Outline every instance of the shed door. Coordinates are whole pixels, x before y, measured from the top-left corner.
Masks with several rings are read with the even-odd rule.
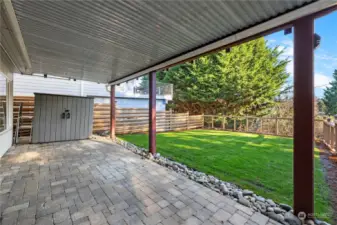
[[[34,113],[35,113],[33,125],[33,143],[38,143],[58,141],[65,141],[83,139],[88,138],[92,132],[93,98],[87,98],[68,96],[47,95],[39,94],[35,94],[35,106]]]

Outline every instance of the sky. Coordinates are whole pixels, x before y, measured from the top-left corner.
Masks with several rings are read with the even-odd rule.
[[[329,83],[332,79],[333,70],[337,69],[337,11],[315,20],[315,33],[321,36],[321,43],[319,47],[315,50],[314,61],[314,68],[315,96],[319,97],[319,98],[323,97],[324,89],[329,86]],[[283,31],[266,36],[265,38],[270,46],[279,46],[279,48],[284,49],[284,53],[281,57],[291,60],[287,67],[287,71],[291,74],[288,80],[289,85],[293,83],[293,34],[284,35]]]

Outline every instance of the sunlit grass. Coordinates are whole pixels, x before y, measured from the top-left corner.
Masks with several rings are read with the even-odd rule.
[[[252,190],[256,193],[265,197],[271,198],[281,203],[293,204],[293,139],[281,137],[242,133],[206,130],[195,130],[191,131],[159,133],[157,133],[157,149],[162,155],[183,163],[192,168],[215,176],[223,180],[231,182],[248,189]],[[331,208],[328,202],[329,196],[329,190],[325,182],[319,158],[319,151],[315,148],[315,212],[319,214],[331,214]],[[133,134],[120,136],[123,139],[144,148],[148,148],[148,139],[146,134]]]

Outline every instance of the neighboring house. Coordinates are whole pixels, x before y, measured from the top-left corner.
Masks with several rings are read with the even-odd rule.
[[[85,81],[62,79],[50,76],[46,78],[42,76],[33,76],[14,74],[14,96],[32,96],[36,93],[43,93],[56,94],[80,96],[90,96],[95,97],[95,103],[109,103],[110,99],[110,94],[106,88],[106,85],[92,82]],[[116,86],[116,93],[117,107],[122,108],[148,108],[149,103],[147,91],[139,89],[140,80],[133,80]],[[157,86],[157,110],[165,110],[166,105],[169,100],[172,100],[172,84],[161,84]]]

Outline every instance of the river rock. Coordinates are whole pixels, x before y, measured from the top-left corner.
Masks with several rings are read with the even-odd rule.
[[[276,214],[275,212],[267,212],[266,215],[267,215],[271,218],[278,222],[283,223],[284,223],[284,216],[280,214]]]
[[[221,183],[223,184],[220,184],[220,191],[224,194],[228,194],[228,190],[225,184]]]
[[[266,200],[266,201],[270,206],[275,207],[276,205],[273,200],[269,199]]]
[[[290,212],[286,212],[288,213],[285,213],[285,221],[289,223],[289,225],[300,225],[302,224],[299,218]]]
[[[249,200],[248,200],[242,196],[239,195],[238,203],[239,201],[239,203],[248,207],[250,207],[250,203]]]
[[[320,225],[332,225],[328,223],[317,219],[315,219],[315,224]]]
[[[267,207],[267,211],[270,212],[274,212],[274,208],[272,207]]]
[[[199,177],[195,180],[199,183],[207,183],[208,182],[205,176],[201,176],[202,177]]]
[[[292,207],[286,204],[282,203],[278,205],[281,207],[279,208],[285,209],[283,210],[288,211],[292,210]]]
[[[244,189],[242,193],[243,195],[244,196],[252,196],[253,195],[253,191],[252,191],[245,189],[245,191]]]
[[[265,202],[265,198],[264,198],[260,196],[256,196],[255,199],[256,197],[256,201],[263,202]]]
[[[278,207],[274,207],[273,210],[274,208],[274,212],[278,214],[284,213],[286,212],[282,209]]]

